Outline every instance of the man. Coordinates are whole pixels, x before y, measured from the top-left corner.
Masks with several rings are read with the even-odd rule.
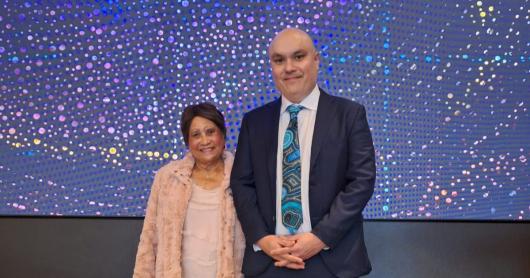
[[[373,193],[375,178],[375,154],[364,107],[358,103],[326,94],[316,83],[320,57],[308,34],[298,29],[289,28],[280,32],[273,40],[269,48],[269,55],[274,82],[281,94],[281,98],[247,113],[242,121],[231,181],[235,205],[247,242],[242,272],[248,277],[355,277],[369,273],[371,269],[364,242],[362,211]]]

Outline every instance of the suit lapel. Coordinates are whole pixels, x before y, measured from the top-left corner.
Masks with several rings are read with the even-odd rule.
[[[273,110],[269,113],[265,113],[268,115],[271,115],[271,118],[266,120],[267,125],[266,127],[268,132],[266,132],[268,137],[266,142],[268,142],[266,150],[265,157],[267,157],[267,164],[269,175],[270,184],[272,195],[275,196],[276,194],[276,167],[277,159],[278,135],[279,123],[281,104],[281,98],[280,98],[271,104],[270,109]],[[273,203],[275,207],[276,200],[274,197]]]
[[[333,98],[332,98],[323,90],[319,88],[321,93],[319,99],[316,118],[312,142],[311,150],[310,173],[313,173],[312,169],[314,169],[318,156],[325,139],[332,122],[335,116],[335,111],[332,107]]]

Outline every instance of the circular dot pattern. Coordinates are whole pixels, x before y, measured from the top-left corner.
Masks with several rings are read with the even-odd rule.
[[[278,98],[268,63],[267,48],[274,34],[286,27],[298,27],[310,33],[321,56],[319,84],[327,93],[358,101],[366,106],[376,148],[378,174],[374,196],[364,211],[366,218],[461,219],[494,219],[527,220],[530,213],[530,180],[528,168],[530,119],[528,109],[530,26],[528,1],[459,1],[452,3],[417,1],[212,1],[160,1],[82,1],[78,2],[10,1],[0,5],[0,214],[139,216],[144,214],[154,171],[172,159],[179,159],[187,151],[180,130],[180,115],[187,105],[207,101],[216,104],[225,114],[227,129],[227,148],[235,151],[240,124],[244,113]]]

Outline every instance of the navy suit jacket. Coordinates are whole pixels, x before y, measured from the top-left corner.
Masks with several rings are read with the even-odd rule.
[[[318,254],[330,270],[339,277],[356,277],[370,272],[371,268],[364,241],[362,211],[373,193],[376,173],[374,149],[364,107],[356,102],[329,95],[320,88],[321,94],[319,99],[311,150],[309,186],[309,204],[312,232],[330,248]],[[248,275],[257,275],[265,270],[274,261],[263,252],[255,252],[252,245],[268,234],[275,234],[276,216],[276,164],[281,98],[245,114],[242,121],[234,164],[231,175],[231,184],[236,210],[246,238],[246,247],[242,273]]]

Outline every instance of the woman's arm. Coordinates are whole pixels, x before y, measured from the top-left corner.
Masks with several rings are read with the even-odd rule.
[[[155,277],[155,266],[158,241],[157,240],[157,227],[156,223],[159,191],[161,180],[161,170],[155,176],[147,206],[144,222],[137,253],[133,277],[134,278]]]

